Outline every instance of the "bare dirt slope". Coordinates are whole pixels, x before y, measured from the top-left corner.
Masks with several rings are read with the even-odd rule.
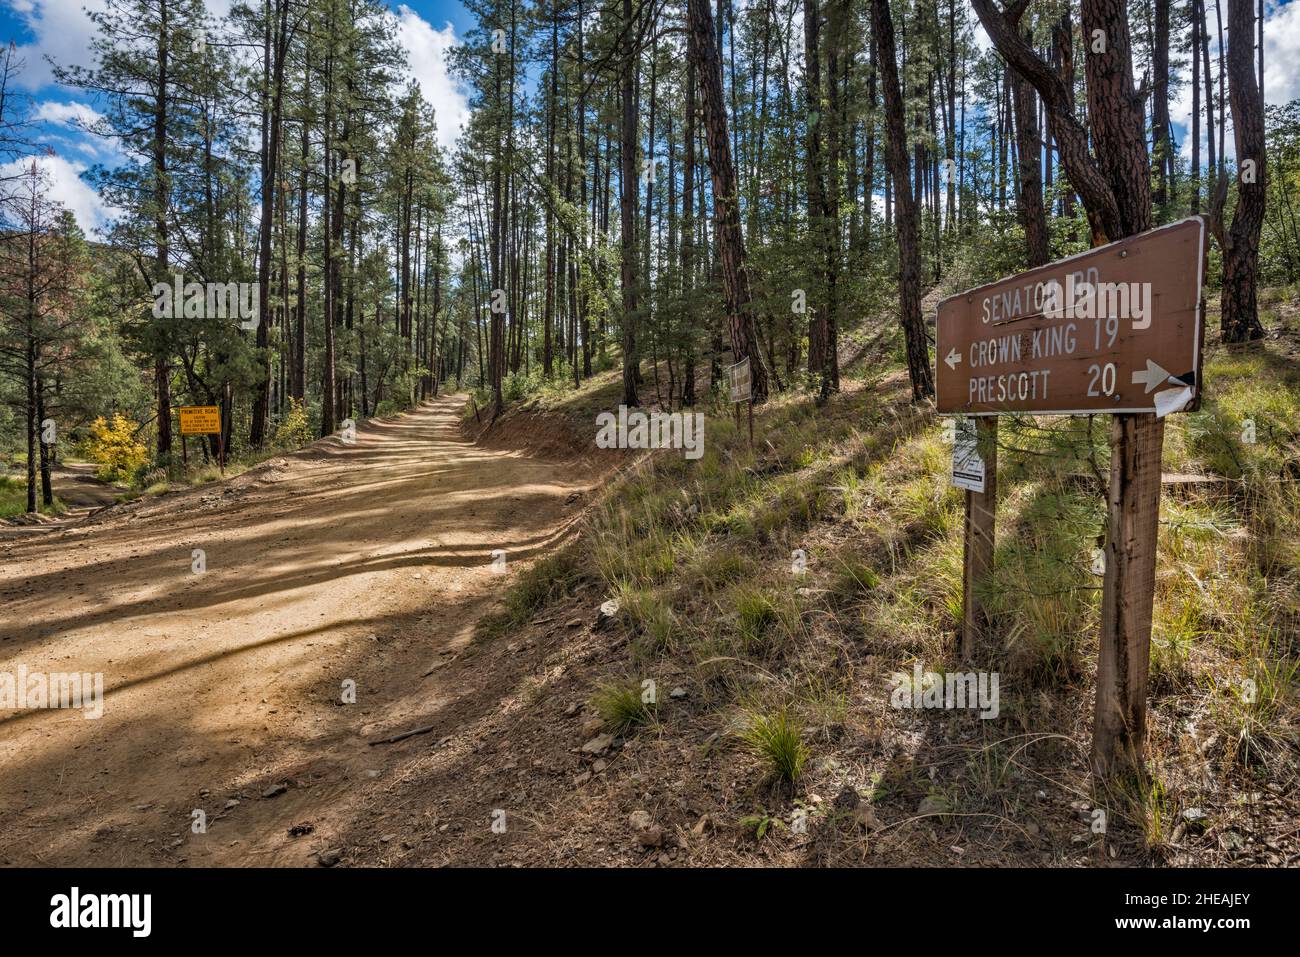
[[[513,568],[563,540],[591,482],[572,464],[471,444],[457,428],[464,397],[445,397],[414,412],[367,424],[351,447],[329,439],[224,483],[109,509],[88,521],[36,536],[0,536],[0,671],[104,673],[104,717],[90,721],[74,710],[0,711],[0,865],[300,865],[313,863],[362,818],[374,818],[405,748],[368,743],[404,730],[447,723],[422,739],[429,744],[456,732],[452,714],[493,712],[495,700],[461,701],[478,690],[443,680],[440,667],[468,645],[476,622],[514,576],[493,574],[491,553],[503,548]],[[193,811],[205,811],[207,833],[192,832]],[[193,549],[205,551],[206,572],[192,571]],[[356,704],[341,703],[348,680],[356,682]]]

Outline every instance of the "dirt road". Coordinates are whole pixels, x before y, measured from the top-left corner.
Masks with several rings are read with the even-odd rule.
[[[391,770],[392,749],[367,745],[376,738],[436,721],[459,693],[427,674],[470,640],[474,624],[512,576],[493,573],[492,550],[505,549],[508,567],[544,551],[562,538],[584,485],[573,466],[484,448],[465,441],[456,424],[463,399],[442,398],[406,415],[373,422],[359,430],[353,446],[329,439],[232,480],[110,510],[92,521],[37,536],[0,537],[0,671],[103,673],[103,717],[93,721],[72,710],[0,711],[0,865],[303,865],[365,805],[369,787]],[[299,841],[288,832],[302,822],[317,838]],[[196,571],[195,549],[202,549],[206,570]],[[201,810],[207,833],[193,829]],[[356,703],[343,703],[351,682]]]

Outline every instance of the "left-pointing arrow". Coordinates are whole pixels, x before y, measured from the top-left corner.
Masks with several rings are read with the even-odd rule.
[[[960,363],[962,358],[961,354],[953,347],[944,360],[950,369],[955,369],[956,365]]]

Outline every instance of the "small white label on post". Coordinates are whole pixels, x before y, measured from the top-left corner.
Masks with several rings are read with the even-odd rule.
[[[971,417],[957,417],[954,437],[952,459],[952,484],[957,487],[983,494],[985,488],[985,463],[978,451],[977,434],[975,419]]]

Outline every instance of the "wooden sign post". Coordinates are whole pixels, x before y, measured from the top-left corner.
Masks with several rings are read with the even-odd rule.
[[[939,413],[988,417],[1016,413],[1065,414],[1112,413],[1108,519],[1092,762],[1094,773],[1107,776],[1122,765],[1140,766],[1146,714],[1146,691],[1153,602],[1164,415],[1197,408],[1201,389],[1202,329],[1201,291],[1206,251],[1206,221],[1194,216],[946,299],[939,306],[936,331],[936,394]],[[983,491],[967,490],[962,654],[972,654],[984,624],[975,594],[991,568],[996,490],[996,451],[996,427],[981,432],[985,477]]]
[[[976,584],[985,582],[993,570],[997,500],[997,420],[993,416],[961,418],[954,433],[953,483],[965,489],[965,505],[963,559],[963,612],[961,654],[963,659],[973,661],[988,629],[988,617]],[[978,461],[978,472],[971,466],[972,461]]]
[[[736,422],[738,429],[740,425],[740,412],[739,403],[748,403],[748,419],[749,443],[753,446],[753,422],[750,361],[748,357],[741,361],[728,367],[729,400],[735,406]]]
[[[225,454],[222,430],[220,405],[200,406],[179,407],[180,429],[183,443],[185,435],[198,434],[213,434],[217,435],[219,466],[223,475]]]

